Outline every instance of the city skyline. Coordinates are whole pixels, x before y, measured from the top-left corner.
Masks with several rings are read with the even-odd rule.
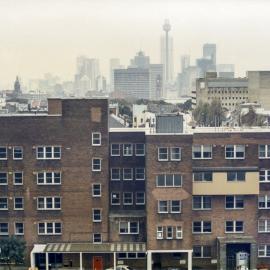
[[[207,43],[217,43],[217,61],[224,64],[231,63],[235,64],[236,76],[245,76],[246,70],[263,70],[270,69],[267,56],[270,39],[264,29],[270,22],[268,14],[270,10],[270,3],[263,0],[258,1],[248,0],[229,1],[211,0],[201,2],[196,0],[190,1],[151,1],[125,1],[121,0],[111,1],[106,0],[98,1],[88,1],[80,0],[75,2],[70,0],[44,1],[39,0],[9,1],[1,0],[0,5],[0,31],[1,35],[0,54],[0,87],[8,88],[12,87],[17,74],[25,83],[30,79],[40,78],[47,72],[60,76],[62,80],[73,80],[76,70],[76,58],[80,55],[85,55],[90,58],[96,58],[100,59],[101,72],[109,80],[109,59],[119,57],[121,64],[128,65],[129,61],[139,50],[143,50],[145,54],[150,56],[150,62],[160,63],[160,46],[159,41],[162,34],[162,26],[164,19],[168,18],[172,26],[171,35],[174,39],[174,76],[180,71],[180,63],[181,55],[190,54],[192,66],[196,59],[202,56],[202,44]],[[255,49],[260,46],[260,50]]]

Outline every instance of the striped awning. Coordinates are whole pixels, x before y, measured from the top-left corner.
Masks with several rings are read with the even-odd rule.
[[[87,253],[103,253],[124,252],[146,252],[146,244],[144,243],[103,243],[99,244],[87,243],[54,243],[50,244],[47,244],[44,250],[44,252],[57,253],[76,253],[80,252]]]

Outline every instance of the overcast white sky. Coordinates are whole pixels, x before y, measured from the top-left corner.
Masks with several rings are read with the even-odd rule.
[[[171,34],[174,39],[174,55],[175,71],[180,70],[180,54],[190,54],[193,62],[202,55],[202,43],[216,43],[218,48],[217,57],[218,63],[235,63],[237,75],[243,76],[247,70],[270,69],[270,1],[266,0],[0,0],[0,86],[11,87],[17,73],[25,83],[29,78],[42,78],[44,73],[49,72],[58,75],[64,80],[72,80],[75,72],[75,61],[77,56],[83,54],[93,58],[99,58],[103,74],[107,76],[109,72],[109,59],[115,57],[120,58],[123,64],[127,64],[130,58],[141,48],[150,56],[152,63],[159,62],[160,49],[159,42],[164,19],[168,17],[172,26]]]

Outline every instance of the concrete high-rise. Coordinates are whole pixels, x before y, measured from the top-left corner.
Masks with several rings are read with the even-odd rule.
[[[167,83],[172,82],[173,80],[173,41],[172,37],[169,36],[169,31],[171,30],[171,26],[168,20],[165,20],[165,22],[163,26],[163,29],[165,33],[165,35],[161,37],[161,63],[163,64],[164,68],[164,82]]]
[[[145,53],[143,51],[139,51],[136,56],[132,59],[130,61],[130,67],[147,68],[149,68],[150,62],[150,57],[145,55]]]
[[[181,72],[183,73],[184,70],[190,66],[190,55],[182,55],[181,58]]]
[[[203,58],[211,60],[212,63],[215,67],[216,63],[216,44],[211,44],[207,43],[203,45]]]
[[[111,59],[110,60],[110,92],[113,92],[114,90],[114,71],[115,69],[119,69],[124,68],[124,67],[120,65],[120,59],[118,58],[113,58]]]

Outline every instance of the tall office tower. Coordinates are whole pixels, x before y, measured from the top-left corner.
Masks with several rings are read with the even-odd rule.
[[[184,55],[182,56],[181,57],[181,72],[182,72],[187,68],[190,66],[190,55]]]
[[[161,64],[151,64],[149,68],[150,74],[150,99],[153,100],[160,100],[163,96],[163,65]]]
[[[169,31],[171,30],[171,26],[168,20],[165,20],[165,22],[163,26],[163,29],[165,33],[165,35],[161,37],[161,63],[163,64],[164,68],[164,82],[167,83],[172,82],[173,78],[173,38],[169,36]]]
[[[22,94],[21,88],[18,76],[17,75],[14,85],[14,89],[13,94],[16,98],[17,97]]]
[[[213,65],[215,66],[216,64],[216,44],[209,44],[207,43],[203,45],[203,58],[208,59],[210,59]]]
[[[145,55],[146,54],[142,51],[139,51],[136,56],[132,59],[130,61],[130,67],[145,68],[149,68],[150,62],[150,57]]]
[[[81,56],[77,58],[77,72],[75,76],[75,90],[78,96],[83,96],[89,91],[94,91],[96,86],[96,79],[98,76],[100,72],[99,71],[99,61],[98,59],[88,58],[84,56]]]
[[[114,70],[116,69],[120,69],[125,67],[123,66],[121,66],[120,63],[120,59],[118,58],[113,58],[111,59],[110,60],[110,90],[108,91],[113,92],[114,90]]]

